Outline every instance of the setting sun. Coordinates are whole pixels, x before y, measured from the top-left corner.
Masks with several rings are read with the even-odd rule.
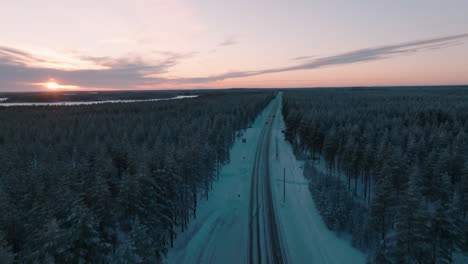
[[[65,85],[59,84],[55,79],[51,79],[46,82],[42,83],[37,83],[33,84],[36,85],[41,86],[50,90],[69,89],[77,89],[81,87],[74,85]]]
[[[45,87],[49,89],[53,89],[54,90],[60,88],[60,85],[56,84],[58,83],[52,82],[47,82],[46,84],[45,82]]]

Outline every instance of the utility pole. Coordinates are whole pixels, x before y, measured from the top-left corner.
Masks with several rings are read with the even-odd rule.
[[[278,160],[278,139],[276,136],[276,157]]]
[[[283,200],[285,204],[285,169],[284,167],[283,182]]]

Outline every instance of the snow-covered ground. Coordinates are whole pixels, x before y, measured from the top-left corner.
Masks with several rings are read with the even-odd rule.
[[[213,184],[213,189],[209,195],[209,200],[200,200],[197,212],[197,218],[191,221],[188,229],[184,233],[180,233],[174,243],[174,248],[170,249],[165,262],[170,264],[189,263],[213,263],[234,264],[247,263],[248,257],[248,230],[250,187],[253,166],[257,144],[266,119],[272,107],[271,103],[256,120],[251,128],[247,129],[242,137],[237,139],[230,153],[231,157],[230,163],[222,167],[219,180]],[[242,138],[246,138],[246,143],[242,143]]]
[[[283,243],[287,253],[288,263],[365,263],[366,256],[361,252],[351,246],[349,242],[341,239],[333,232],[328,230],[319,213],[316,208],[309,190],[307,180],[303,175],[303,163],[296,160],[291,145],[285,141],[281,130],[286,129],[281,114],[281,109],[279,108],[275,116],[275,123],[273,128],[271,140],[270,173],[273,178],[272,182],[278,220]],[[283,184],[283,180],[284,168],[286,168],[285,178],[286,185]],[[276,158],[276,140],[278,143],[278,158]],[[283,202],[283,189],[285,185],[285,202]]]
[[[184,233],[180,233],[174,243],[174,248],[170,249],[165,260],[168,264],[189,263],[248,263],[249,219],[249,199],[252,173],[256,149],[262,129],[273,106],[271,103],[257,119],[252,128],[246,130],[242,138],[246,138],[248,143],[242,143],[240,137],[236,142],[231,151],[231,162],[222,167],[219,181],[214,184],[208,201],[200,201],[197,218],[191,222],[188,229]],[[278,227],[288,263],[365,263],[365,255],[352,247],[348,242],[339,238],[332,232],[327,229],[314,205],[308,186],[307,180],[303,177],[302,164],[296,160],[291,147],[283,138],[281,131],[284,127],[280,108],[278,108],[274,122],[270,145],[270,173],[275,210],[277,215]],[[283,168],[286,168],[286,203],[283,202]],[[276,141],[278,146],[279,157],[276,159]]]
[[[58,102],[33,102],[11,103],[0,103],[0,106],[6,106],[4,107],[13,106],[61,106],[84,105],[101,104],[106,103],[121,103],[144,102],[150,102],[168,100],[182,99],[189,98],[194,98],[199,96],[197,95],[189,95],[187,96],[179,96],[168,98],[151,99],[131,100],[114,100],[92,101],[80,101]],[[9,98],[0,98],[0,101],[4,101]]]

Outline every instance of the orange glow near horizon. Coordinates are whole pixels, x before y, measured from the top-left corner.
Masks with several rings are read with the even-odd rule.
[[[54,79],[50,79],[48,82],[42,83],[35,83],[35,85],[41,86],[50,90],[71,89],[80,89],[80,86],[72,85],[64,85],[60,84],[56,81]]]
[[[52,89],[54,90],[59,88],[59,85],[57,83],[53,82],[47,82],[49,83],[45,83],[45,85],[48,89]]]

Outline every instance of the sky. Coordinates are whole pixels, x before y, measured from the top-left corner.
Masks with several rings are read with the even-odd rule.
[[[468,84],[468,0],[398,0],[386,1],[364,0],[254,0],[119,0],[107,1],[83,0],[79,1],[57,0],[16,0],[3,2],[0,14],[0,92],[17,91],[122,89],[160,89],[308,87],[416,85],[449,85]]]

